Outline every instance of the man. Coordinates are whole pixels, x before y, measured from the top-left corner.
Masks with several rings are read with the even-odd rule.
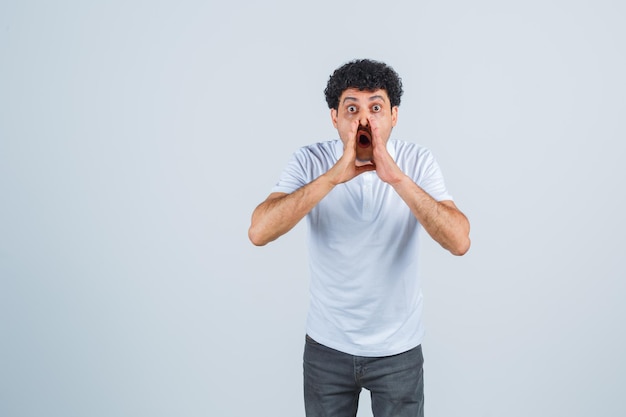
[[[458,209],[447,191],[438,165],[428,149],[406,142],[388,139],[397,121],[402,88],[401,80],[394,70],[386,64],[370,60],[356,60],[339,67],[329,79],[325,93],[332,120],[341,140],[318,143],[302,148],[295,153],[268,198],[254,210],[248,238],[256,245],[264,245],[287,233],[306,215],[309,224],[310,298],[304,358],[304,387],[306,416],[311,417],[351,417],[356,415],[359,393],[363,387],[370,390],[373,416],[423,416],[422,298],[418,273],[418,247],[421,227],[443,247],[455,255],[464,255],[470,247],[468,220]]]

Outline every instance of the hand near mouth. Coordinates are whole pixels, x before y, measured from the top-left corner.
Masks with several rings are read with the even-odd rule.
[[[374,165],[370,163],[358,166],[357,163],[357,133],[359,126],[358,120],[351,123],[351,128],[348,133],[348,137],[344,142],[344,147],[343,154],[335,164],[327,173],[335,185],[349,181],[360,174],[367,171],[371,171],[375,169]]]
[[[405,175],[393,159],[387,150],[386,141],[383,140],[380,134],[380,129],[375,118],[368,118],[370,129],[371,127],[373,152],[373,160],[377,174],[381,180],[392,185],[401,181]]]

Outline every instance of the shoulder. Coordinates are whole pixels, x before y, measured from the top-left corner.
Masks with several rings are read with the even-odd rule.
[[[406,141],[394,139],[389,141],[391,147],[395,153],[397,161],[408,160],[415,162],[420,161],[425,161],[433,159],[433,155],[431,151],[427,147],[414,143]]]
[[[415,182],[419,184],[427,178],[441,176],[439,166],[433,154],[430,149],[424,146],[414,143],[398,140],[394,140],[391,147],[394,154],[394,158],[400,169],[412,178]]]
[[[341,141],[337,140],[329,140],[315,143],[300,147],[294,154],[296,158],[300,159],[329,160],[336,160],[338,156],[337,153],[337,149],[342,150]]]
[[[323,141],[310,144],[299,148],[299,151],[304,152],[309,152],[313,153],[326,152],[330,150],[334,150],[337,145],[341,141],[337,140],[330,140],[326,141]]]

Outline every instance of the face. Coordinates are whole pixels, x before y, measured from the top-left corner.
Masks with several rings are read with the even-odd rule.
[[[356,120],[360,121],[356,135],[357,139],[356,152],[358,161],[371,161],[373,149],[371,128],[369,120],[374,120],[379,128],[380,135],[386,145],[390,136],[392,128],[396,125],[398,106],[392,108],[386,91],[382,89],[371,91],[351,88],[345,90],[340,97],[337,111],[331,108],[331,116],[333,124],[338,131],[341,139],[345,146],[349,138],[352,123]]]

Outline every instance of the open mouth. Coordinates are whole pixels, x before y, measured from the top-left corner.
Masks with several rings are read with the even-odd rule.
[[[359,130],[357,134],[357,141],[359,146],[363,148],[366,148],[370,146],[371,142],[371,135],[368,131],[364,130]]]

